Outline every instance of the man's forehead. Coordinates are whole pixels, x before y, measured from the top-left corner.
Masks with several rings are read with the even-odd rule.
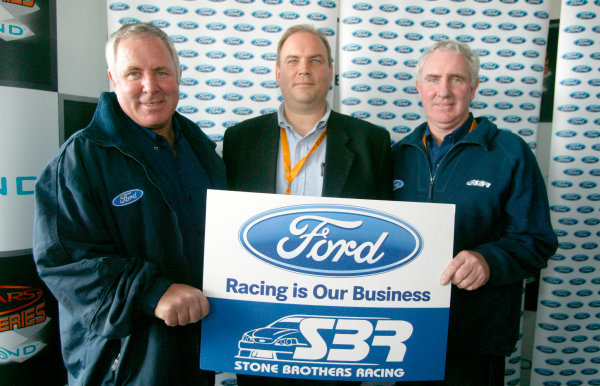
[[[135,36],[127,37],[120,40],[116,43],[116,47],[115,51],[118,52],[122,50],[133,51],[140,51],[148,48],[149,45],[158,45],[160,50],[163,50],[169,53],[169,49],[165,42],[157,36],[151,35],[137,35]],[[152,50],[157,50],[153,46]]]
[[[422,71],[423,75],[432,74],[441,74],[445,73],[462,74],[468,74],[468,66],[463,56],[455,52],[451,51],[436,51],[427,58],[423,64]]]
[[[308,46],[313,47],[318,51],[326,51],[325,45],[318,36],[314,34],[307,31],[299,31],[290,35],[283,44],[282,50],[294,48],[303,48]]]

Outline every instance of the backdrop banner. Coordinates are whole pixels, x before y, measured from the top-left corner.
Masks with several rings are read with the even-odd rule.
[[[180,101],[177,110],[196,123],[216,142],[220,151],[224,131],[228,127],[253,116],[276,111],[281,101],[281,94],[275,79],[275,65],[277,44],[283,31],[293,24],[310,23],[323,32],[328,38],[334,57],[336,52],[337,22],[338,10],[336,1],[277,0],[253,1],[187,1],[183,0],[159,1],[138,0],[116,1],[108,0],[108,33],[112,33],[123,24],[139,22],[149,22],[163,29],[175,43],[183,70],[180,91]],[[334,94],[330,92],[328,101],[333,102]]]
[[[600,383],[600,195],[598,188],[600,173],[600,61],[600,24],[598,18],[600,11],[599,2],[573,1],[569,0],[562,3],[557,58],[554,100],[553,130],[548,190],[554,228],[559,240],[558,251],[541,274],[531,384],[536,385],[596,385]]]
[[[539,118],[543,73],[548,31],[550,2],[545,1],[427,1],[413,0],[393,2],[351,0],[340,2],[339,59],[341,112],[364,119],[390,130],[393,140],[399,140],[425,120],[415,85],[417,61],[423,50],[442,39],[454,39],[468,44],[479,56],[481,63],[479,80],[480,84],[471,108],[474,115],[487,117],[501,128],[512,131],[519,135],[535,150]]]

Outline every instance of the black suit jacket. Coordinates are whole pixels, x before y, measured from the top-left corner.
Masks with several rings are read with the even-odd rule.
[[[388,132],[368,122],[332,111],[327,126],[327,134],[325,164],[322,196],[370,199],[392,199],[391,147],[390,136]],[[277,159],[280,139],[280,132],[276,112],[249,119],[227,129],[224,136],[223,157],[226,165],[229,188],[233,190],[253,192],[275,193],[276,187]]]

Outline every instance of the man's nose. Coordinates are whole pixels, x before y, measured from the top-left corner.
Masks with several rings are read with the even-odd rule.
[[[158,85],[157,81],[154,76],[154,74],[145,74],[142,79],[142,81],[143,91],[147,93],[151,93],[155,91],[158,87]]]
[[[301,74],[308,74],[310,73],[310,69],[309,62],[306,60],[301,60],[299,63],[298,69],[298,73]]]
[[[438,94],[442,96],[446,96],[450,94],[450,80],[448,79],[441,79],[438,84]]]

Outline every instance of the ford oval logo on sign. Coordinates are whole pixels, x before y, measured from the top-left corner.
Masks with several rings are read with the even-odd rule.
[[[396,269],[413,261],[421,252],[423,243],[422,238],[416,230],[401,220],[384,213],[352,206],[336,205],[300,205],[280,208],[257,215],[242,225],[239,235],[239,239],[246,250],[259,259],[269,264],[288,270],[321,276],[364,276]]]

